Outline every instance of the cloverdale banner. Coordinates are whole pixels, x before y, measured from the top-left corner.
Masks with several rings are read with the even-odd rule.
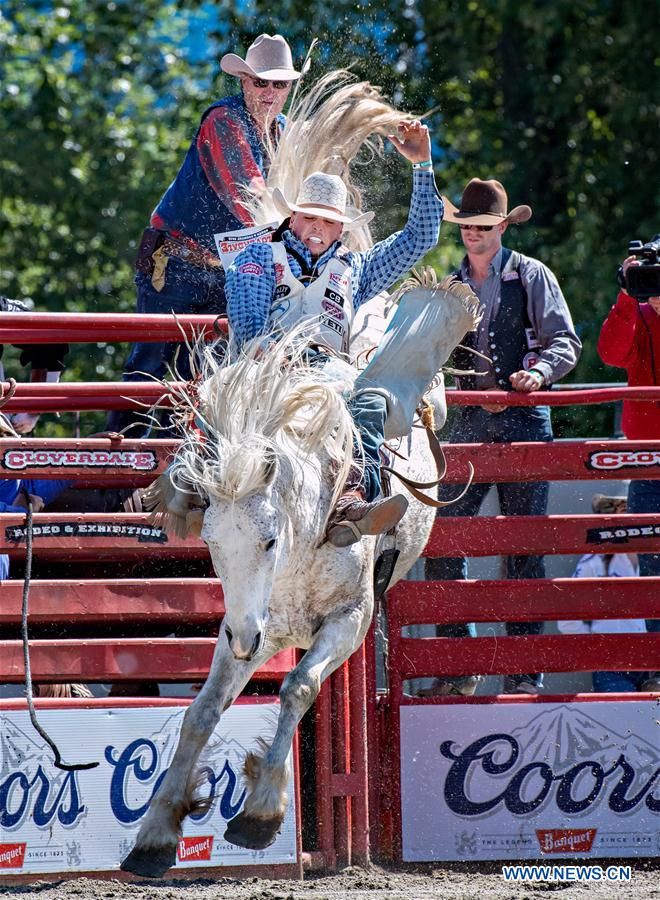
[[[69,763],[99,761],[99,767],[87,771],[67,772],[53,768],[51,752],[32,728],[26,711],[0,708],[0,878],[24,874],[81,871],[114,871],[131,848],[140,823],[173,755],[185,707],[178,706],[74,709],[39,709],[39,720],[60,748],[64,759]],[[258,750],[258,738],[273,739],[279,707],[278,702],[237,703],[224,714],[200,760],[200,769],[206,777],[200,788],[200,796],[212,794],[215,800],[208,812],[186,820],[177,853],[177,868],[227,866],[293,864],[297,861],[296,802],[293,777],[288,785],[289,804],[282,829],[273,845],[262,851],[244,850],[223,840],[226,823],[241,810],[245,796],[243,761],[247,750]]]
[[[407,861],[512,859],[660,856],[660,748],[657,701],[566,702],[409,705],[401,706],[401,799],[403,860]]]

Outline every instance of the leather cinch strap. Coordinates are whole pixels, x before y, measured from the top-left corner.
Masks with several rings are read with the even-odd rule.
[[[436,488],[441,482],[446,472],[446,459],[441,446],[434,432],[428,425],[424,425],[429,446],[436,465],[437,480],[425,483],[416,481],[401,474],[391,467],[381,466],[381,470],[395,476],[417,500],[428,506],[439,508],[449,506],[462,498],[470,487],[472,483],[474,472],[472,464],[468,461],[469,471],[468,481],[463,490],[457,497],[447,501],[438,500],[428,496],[422,490]]]

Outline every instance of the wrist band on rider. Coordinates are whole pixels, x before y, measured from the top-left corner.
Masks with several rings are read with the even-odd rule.
[[[528,370],[530,374],[533,374],[539,377],[541,386],[545,385],[545,377],[541,371],[535,368],[532,368]]]
[[[411,164],[413,169],[423,169],[432,167],[432,160],[428,160],[426,161],[419,162]]]

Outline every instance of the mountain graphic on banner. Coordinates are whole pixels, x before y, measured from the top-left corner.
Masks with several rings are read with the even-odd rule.
[[[511,730],[511,734],[517,741],[520,747],[520,764],[536,761],[546,762],[557,775],[584,760],[596,761],[605,769],[611,768],[622,754],[639,775],[651,775],[660,762],[660,754],[656,746],[631,732],[621,734],[573,704],[566,704],[542,712],[524,725]]]
[[[12,773],[19,770],[25,773],[34,772],[39,765],[47,767],[54,783],[66,774],[52,767],[52,752],[29,724],[29,733],[21,729],[7,716],[0,715],[0,781]]]
[[[211,736],[199,760],[198,767],[209,766],[216,767],[221,760],[227,760],[237,774],[239,772],[242,780],[243,763],[247,752],[261,749],[254,745],[246,746],[234,737],[225,736],[221,732],[227,727],[222,718],[215,731]],[[178,710],[165,721],[160,729],[149,737],[159,750],[162,769],[169,766],[176,748],[181,724],[184,712]],[[264,722],[264,726],[272,725],[272,736],[265,735],[264,740],[269,745],[275,732],[277,724],[277,714],[273,712]]]

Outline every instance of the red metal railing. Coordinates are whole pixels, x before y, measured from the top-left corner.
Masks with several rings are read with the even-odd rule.
[[[363,648],[332,677],[316,703],[320,737],[326,722],[326,739],[320,740],[317,769],[318,851],[310,855],[325,866],[369,860],[365,697],[365,657]],[[84,622],[91,627],[187,625],[212,625],[222,617],[221,591],[215,579],[185,579],[33,581],[29,616],[34,626]],[[96,639],[69,641],[31,641],[32,668],[35,681],[118,681],[135,679],[198,681],[206,677],[215,640],[209,638],[167,639]],[[30,439],[0,443],[6,478],[72,478],[82,487],[150,483],[165,467],[176,443],[165,441],[134,442],[108,439],[46,440]],[[140,560],[148,547],[149,558],[181,559],[208,558],[206,546],[194,538],[184,542],[168,534],[166,540],[139,544],[134,535],[112,533],[119,526],[151,528],[148,515],[38,514],[34,516],[34,556],[41,561],[103,562]],[[0,343],[54,343],[191,340],[201,332],[208,341],[224,335],[227,321],[210,316],[156,316],[76,314],[5,314],[0,321]],[[161,384],[146,381],[96,384],[21,384],[2,410],[37,412],[109,409],[141,409],[166,400]],[[19,618],[22,582],[0,583],[0,622],[16,628]],[[24,527],[23,517],[3,515],[0,549],[16,559],[25,553],[25,542],[15,530]],[[16,641],[0,641],[0,680],[19,681],[23,678],[22,658]],[[295,664],[294,650],[281,652],[257,673],[256,680],[280,681]],[[57,453],[80,452],[77,466]]]
[[[660,445],[657,441],[594,440],[553,441],[551,454],[547,444],[535,443],[445,445],[443,449],[447,460],[446,483],[463,483],[468,479],[470,462],[476,466],[474,482],[496,483],[510,480],[513,471],[518,481],[598,479],[647,479],[649,470],[660,463]],[[102,438],[14,439],[0,439],[0,466],[5,478],[71,478],[85,486],[93,484],[147,485],[164,470],[178,445],[177,441],[156,439],[147,441]]]
[[[208,341],[227,333],[227,319],[222,317],[209,315],[183,315],[163,314],[145,315],[101,313],[3,313],[0,323],[0,344],[129,342],[138,340],[142,342],[174,342],[192,339],[202,334]]]
[[[370,719],[370,732],[387,739],[381,762],[381,790],[377,793],[382,852],[399,859],[401,851],[400,734],[400,707],[413,703],[482,703],[484,698],[421,698],[404,695],[404,685],[409,679],[474,674],[512,674],[539,671],[560,672],[605,670],[656,671],[660,657],[660,634],[634,634],[538,635],[465,638],[404,638],[401,629],[413,625],[445,625],[475,622],[529,622],[610,618],[660,618],[660,582],[660,578],[401,582],[388,593],[388,695],[379,707],[380,717]],[[438,557],[579,553],[660,552],[660,515],[651,513],[614,516],[597,515],[442,518],[434,528],[424,555]],[[446,445],[447,483],[465,483],[472,462],[475,483],[551,480],[657,479],[660,468],[660,439],[646,441],[558,441],[550,443]],[[597,403],[623,399],[657,399],[660,389],[601,388],[594,390],[551,392],[526,395],[498,392],[505,405]],[[460,405],[495,402],[497,392],[448,393],[448,402]]]
[[[160,383],[149,381],[132,381],[128,382],[82,383],[67,382],[53,383],[18,383],[13,397],[2,406],[7,412],[26,411],[35,412],[101,409],[137,408],[136,403],[151,405],[164,395],[164,389]],[[619,388],[576,391],[551,391],[528,394],[498,391],[476,392],[478,400],[469,392],[452,392],[447,394],[448,405],[472,405],[484,403],[498,403],[504,406],[535,406],[539,405],[562,406],[578,404],[589,405],[613,402],[619,400],[643,400],[660,399],[660,387],[648,388]],[[0,383],[3,396],[8,392],[9,382]]]

